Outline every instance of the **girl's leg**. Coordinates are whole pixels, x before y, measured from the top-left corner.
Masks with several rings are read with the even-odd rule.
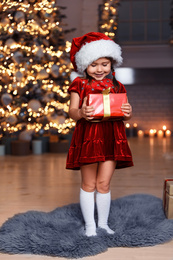
[[[85,228],[87,237],[88,236],[95,236],[96,234],[96,225],[94,217],[94,210],[95,202],[94,197],[96,186],[96,182],[97,170],[98,164],[87,164],[89,165],[82,166],[81,169],[82,181],[80,193],[80,205],[83,216],[85,223]]]
[[[109,234],[114,234],[114,231],[109,228],[108,224],[108,220],[110,209],[111,199],[110,186],[110,182],[115,169],[116,163],[115,161],[106,161],[104,162],[99,163],[98,169],[97,182],[96,186],[97,184],[96,202],[98,214],[98,227],[105,229]]]

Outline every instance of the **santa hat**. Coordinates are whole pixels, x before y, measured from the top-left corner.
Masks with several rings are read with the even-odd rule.
[[[82,77],[84,76],[84,72],[89,65],[96,60],[103,57],[109,57],[113,59],[113,68],[115,71],[115,68],[121,65],[122,61],[121,53],[121,49],[119,45],[117,44],[103,33],[95,32],[91,32],[81,36],[83,37],[78,37],[73,39],[71,48],[70,57],[72,63],[74,67],[75,72],[72,72],[70,77],[72,81],[73,80],[77,77]]]

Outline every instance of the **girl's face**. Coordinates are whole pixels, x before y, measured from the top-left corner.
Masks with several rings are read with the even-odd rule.
[[[99,58],[87,67],[87,71],[88,75],[95,79],[96,80],[101,80],[105,78],[111,71],[111,61],[109,59],[105,58]]]

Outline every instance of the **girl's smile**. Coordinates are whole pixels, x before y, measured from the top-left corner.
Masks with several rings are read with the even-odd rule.
[[[87,67],[87,71],[88,75],[95,79],[96,80],[101,80],[105,78],[111,71],[111,63],[110,59],[106,58],[99,58]]]

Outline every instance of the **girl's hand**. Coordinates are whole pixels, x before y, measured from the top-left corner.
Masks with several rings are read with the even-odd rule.
[[[87,97],[85,97],[81,108],[80,111],[81,118],[82,117],[86,119],[86,120],[90,120],[94,118],[95,117],[92,117],[94,110],[95,109],[91,106],[87,106]]]
[[[124,117],[127,119],[130,119],[132,115],[132,108],[130,104],[129,103],[126,103],[122,104],[122,108],[121,106],[122,112],[124,113]]]

